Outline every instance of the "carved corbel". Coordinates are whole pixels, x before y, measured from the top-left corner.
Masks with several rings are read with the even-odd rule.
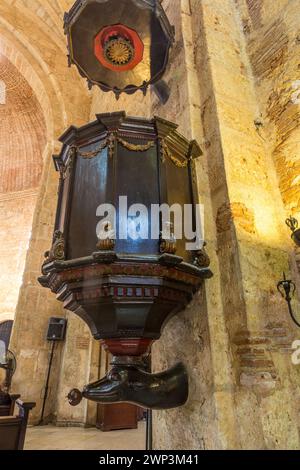
[[[51,249],[45,253],[45,257],[46,259],[44,264],[46,264],[53,261],[61,261],[65,260],[65,242],[63,233],[59,231],[55,231],[54,234],[53,239],[53,243]]]
[[[210,258],[206,251],[205,247],[207,246],[206,242],[204,242],[203,247],[203,248],[199,250],[194,252],[194,265],[200,268],[206,268],[210,266]]]

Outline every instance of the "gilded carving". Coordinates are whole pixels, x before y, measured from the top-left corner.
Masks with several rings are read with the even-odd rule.
[[[119,137],[118,136],[118,141],[122,146],[131,151],[139,152],[143,152],[148,150],[154,147],[155,145],[155,141],[150,141],[145,144],[146,145],[138,145],[131,143],[128,142]]]
[[[101,251],[113,251],[115,246],[115,232],[109,222],[105,222],[102,227],[100,231],[99,238],[99,240],[97,244],[97,249]]]
[[[118,39],[109,40],[105,48],[105,55],[108,61],[115,65],[123,65],[127,64],[131,61],[134,56],[135,51],[130,42],[123,38],[116,38]]]
[[[160,244],[160,252],[162,253],[175,254],[177,250],[176,244],[176,240],[162,240]]]
[[[63,233],[59,231],[55,231],[54,234],[53,239],[53,243],[51,248],[50,251],[49,251],[45,253],[45,257],[46,259],[45,264],[55,260],[61,261],[65,260],[65,242]]]
[[[114,157],[115,149],[115,145],[116,137],[114,133],[110,133],[108,137],[108,154],[110,159],[112,159]]]
[[[54,241],[52,248],[53,258],[56,260],[64,260],[65,258],[65,244],[64,237],[62,233],[58,231],[56,231],[54,235],[55,238]]]
[[[76,147],[72,147],[71,150],[73,153],[72,157],[77,153],[81,158],[88,159],[92,159],[96,157],[101,151],[108,147],[108,154],[111,159],[114,155],[115,145],[116,141],[122,145],[125,148],[131,151],[138,152],[144,152],[152,148],[156,145],[156,141],[154,140],[149,141],[144,144],[136,144],[129,142],[118,136],[117,137],[115,132],[111,132],[106,139],[102,141],[100,145],[94,150],[87,152],[79,151]],[[160,147],[161,159],[163,163],[168,158],[173,164],[179,168],[188,168],[189,163],[192,159],[191,157],[187,158],[184,156],[182,160],[175,156],[170,149],[168,144],[165,139],[160,139]]]
[[[194,265],[201,268],[206,268],[210,266],[210,258],[205,249],[206,244],[205,242],[202,249],[195,252]]]
[[[98,249],[101,251],[111,251],[114,249],[115,245],[115,241],[112,239],[106,238],[108,239],[102,239],[98,241],[97,245],[97,249]]]
[[[95,157],[107,147],[108,143],[108,139],[105,139],[95,150],[88,152],[83,152],[77,151],[78,154],[81,158],[86,159],[91,159]]]
[[[70,175],[73,168],[74,160],[74,159],[76,155],[76,147],[72,146],[69,151],[67,163],[64,167],[61,168],[61,176],[63,180],[67,179]]]
[[[163,161],[166,161],[164,160],[168,159],[179,168],[185,168],[187,167],[189,163],[189,159],[181,160],[180,160],[172,154],[169,148],[167,142],[166,144],[165,140],[162,140],[161,146],[162,152]]]

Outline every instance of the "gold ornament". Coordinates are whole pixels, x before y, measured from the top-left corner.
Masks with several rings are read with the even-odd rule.
[[[172,154],[167,144],[163,139],[161,144],[162,156],[162,160],[163,162],[167,159],[171,160],[173,164],[174,164],[179,168],[185,168],[188,166],[189,160],[190,159],[186,159],[182,161],[180,160]]]
[[[132,59],[134,55],[134,51],[129,41],[121,38],[110,40],[107,44],[105,48],[105,54],[108,60],[115,65],[124,65],[129,63]]]
[[[155,141],[149,141],[144,145],[138,145],[131,143],[128,142],[118,137],[118,141],[122,146],[131,151],[134,151],[139,152],[137,151],[143,152],[148,150],[153,147],[154,147],[155,143]]]
[[[65,260],[65,242],[63,233],[59,231],[55,231],[53,237],[53,243],[51,248],[50,251],[46,252],[45,255],[46,260],[44,264],[46,264],[53,261],[61,261]]]
[[[95,150],[88,152],[83,152],[77,151],[78,155],[84,159],[91,159],[95,157],[107,147],[108,143],[107,139],[105,139]]]

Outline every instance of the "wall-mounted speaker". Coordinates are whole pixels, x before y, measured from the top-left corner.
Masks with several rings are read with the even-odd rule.
[[[47,334],[47,340],[50,341],[64,341],[65,339],[67,323],[67,319],[61,318],[51,317],[49,321],[48,329]]]

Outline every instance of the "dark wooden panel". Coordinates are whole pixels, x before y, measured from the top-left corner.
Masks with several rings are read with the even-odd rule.
[[[192,200],[191,193],[189,172],[188,167],[184,168],[177,167],[174,163],[167,159],[165,163],[166,167],[166,179],[167,193],[168,203],[170,207],[174,204],[179,204],[182,208],[182,212],[184,216],[184,204],[192,204]],[[187,241],[184,235],[184,219],[182,219],[183,235],[182,239],[177,239],[177,250],[176,255],[183,257],[185,260],[190,261],[190,253],[186,252],[186,243]],[[172,223],[174,220],[172,214]]]
[[[65,179],[65,180],[61,182],[59,190],[59,197],[58,214],[56,224],[56,230],[58,230],[64,233],[66,228],[68,211],[68,205],[69,201],[70,189],[73,174],[69,171],[68,174]]]
[[[9,416],[10,414],[11,409],[11,405],[10,404],[8,405],[0,405],[0,416]]]
[[[69,227],[68,246],[67,259],[73,259],[90,255],[96,251],[96,246],[98,241],[96,233],[96,228],[100,219],[96,216],[96,212],[99,205],[105,203],[110,203],[112,199],[111,175],[112,165],[107,153],[107,149],[104,149],[98,156],[91,159],[85,159],[81,157],[77,157],[73,191]],[[85,152],[93,150],[94,144],[81,150]]]
[[[18,448],[19,441],[22,423],[22,418],[15,418],[11,417],[9,418],[0,418],[0,450],[17,450]]]
[[[116,186],[119,196],[126,195],[128,199],[128,208],[134,204],[142,204],[146,206],[149,212],[148,222],[150,222],[150,216],[151,204],[159,204],[159,187],[157,161],[157,154],[156,147],[144,152],[129,151],[119,144],[118,149],[116,176]],[[159,240],[151,240],[150,236],[148,240],[139,239],[134,241],[130,239],[126,240],[117,240],[116,247],[118,253],[132,254],[157,254],[159,250]],[[117,226],[119,233],[119,224],[124,224],[124,220],[120,219]],[[149,234],[151,234],[151,223],[149,223]]]
[[[105,432],[108,431],[123,429],[136,429],[138,425],[138,408],[134,405],[123,403],[118,404],[106,405],[98,405],[97,427]]]

